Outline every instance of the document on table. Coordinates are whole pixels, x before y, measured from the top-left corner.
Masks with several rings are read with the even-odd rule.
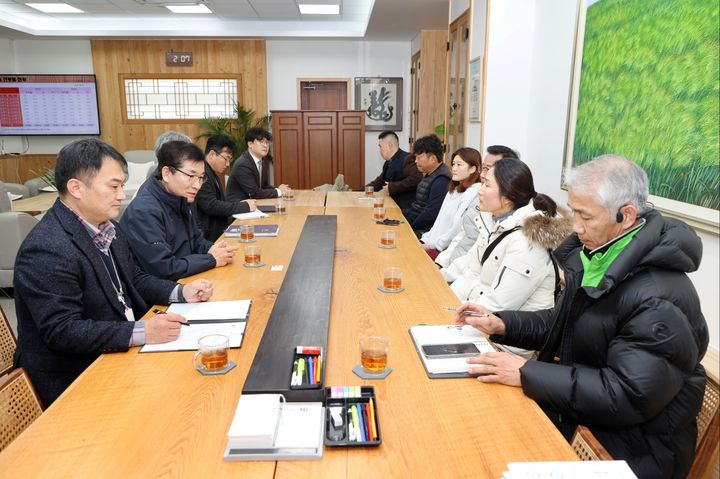
[[[502,479],[540,479],[544,478],[561,479],[585,478],[602,479],[638,479],[625,461],[617,461],[578,461],[556,462],[536,462],[508,463],[508,471],[503,472]]]
[[[410,328],[410,333],[422,362],[427,372],[430,377],[463,377],[468,376],[468,365],[466,361],[466,356],[454,358],[429,358],[422,352],[422,347],[427,345],[462,344],[469,343],[474,344],[481,353],[496,351],[485,336],[472,326],[466,325],[461,328],[445,325],[417,325]]]
[[[230,347],[240,347],[242,342],[245,328],[247,323],[243,321],[244,322],[217,323],[204,323],[182,326],[179,337],[173,341],[159,344],[146,344],[140,350],[140,352],[159,352],[189,350],[197,350],[198,346],[198,341],[201,337],[213,334],[221,334],[228,337]]]
[[[172,303],[166,312],[171,313],[175,313],[184,316],[190,324],[210,322],[215,323],[224,322],[247,321],[252,300],[233,300],[229,301],[213,301],[193,303]]]
[[[268,217],[268,215],[259,210],[254,211],[246,213],[232,214],[233,218],[241,220],[254,219],[264,218]]]

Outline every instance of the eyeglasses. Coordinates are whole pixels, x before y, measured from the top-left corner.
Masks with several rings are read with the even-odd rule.
[[[271,142],[267,139],[263,138],[264,139],[258,139],[254,140],[254,141],[259,143],[263,145],[269,145],[270,143]]]
[[[195,183],[197,180],[201,186],[203,184],[207,181],[207,177],[204,175],[192,175],[185,172],[175,167],[170,166],[172,169],[181,173],[190,178],[191,183]]]
[[[215,151],[216,154],[225,160],[225,161],[230,162],[232,161],[232,156],[230,153],[224,152],[219,152]]]

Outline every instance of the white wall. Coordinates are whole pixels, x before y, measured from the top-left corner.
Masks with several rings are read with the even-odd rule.
[[[485,145],[498,143],[517,148],[534,173],[536,190],[550,195],[560,204],[566,204],[567,194],[559,187],[563,159],[576,23],[576,3],[565,0],[544,0],[540,3],[529,0],[494,0],[490,7],[485,123]],[[698,231],[703,242],[704,252],[701,268],[690,276],[700,296],[704,315],[710,329],[710,343],[716,347],[720,344],[720,309],[718,304],[720,252],[718,236]]]
[[[450,0],[449,17],[449,23],[452,23],[454,21],[470,7],[471,0]]]
[[[0,73],[35,74],[92,74],[93,70],[90,40],[71,40],[59,39],[47,40],[25,39],[8,39],[0,38]],[[62,146],[80,137],[76,136],[34,136],[22,137],[0,136],[0,143],[3,153],[17,153],[56,154]]]
[[[487,0],[472,0],[471,7],[469,57],[470,60],[484,55],[485,45],[487,4]],[[465,146],[475,148],[482,151],[481,138],[481,123],[466,123],[465,134]],[[465,111],[468,112],[470,108],[469,103]],[[466,70],[470,72],[469,65]]]
[[[397,132],[402,147],[407,145],[409,117],[411,42],[330,41],[294,40],[268,40],[266,44],[268,88],[268,110],[297,109],[297,79],[305,77],[349,78],[360,77],[403,77],[403,131]],[[377,145],[377,136],[379,132],[367,132],[365,142],[365,174],[366,182],[375,178],[381,170],[383,161],[378,152]],[[354,105],[354,89],[352,103]]]

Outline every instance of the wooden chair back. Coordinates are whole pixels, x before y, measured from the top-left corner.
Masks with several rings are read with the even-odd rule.
[[[0,377],[12,370],[13,366],[13,357],[16,347],[16,339],[4,312],[0,305]]]
[[[692,479],[697,478],[718,477],[718,458],[720,434],[720,418],[719,414],[720,390],[718,379],[708,374],[706,387],[702,405],[697,417],[697,423],[698,433],[694,460],[687,477]],[[713,467],[715,470],[713,476]]]
[[[11,373],[0,387],[0,452],[5,448],[37,418],[42,414],[42,405],[30,380],[23,368],[18,368]]]
[[[584,461],[593,460],[613,460],[612,456],[606,450],[595,437],[589,429],[584,426],[578,426],[572,438],[571,445],[580,459]]]

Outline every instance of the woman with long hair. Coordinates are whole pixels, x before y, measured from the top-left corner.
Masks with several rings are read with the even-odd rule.
[[[556,203],[549,196],[535,192],[532,175],[526,164],[517,159],[502,158],[487,173],[486,180],[479,189],[479,209],[491,214],[495,224],[489,235],[481,233],[478,240],[468,253],[441,271],[459,298],[481,304],[491,311],[512,310],[531,311],[552,308],[559,285],[559,274],[550,253],[572,232],[572,221],[568,214],[559,215]],[[511,351],[529,357],[533,353],[512,347]]]
[[[452,177],[448,185],[448,191],[437,217],[431,229],[423,234],[420,239],[424,248],[433,259],[443,250],[447,247],[460,230],[464,213],[470,206],[477,193],[479,185],[482,161],[480,153],[475,148],[460,148],[452,154]]]

